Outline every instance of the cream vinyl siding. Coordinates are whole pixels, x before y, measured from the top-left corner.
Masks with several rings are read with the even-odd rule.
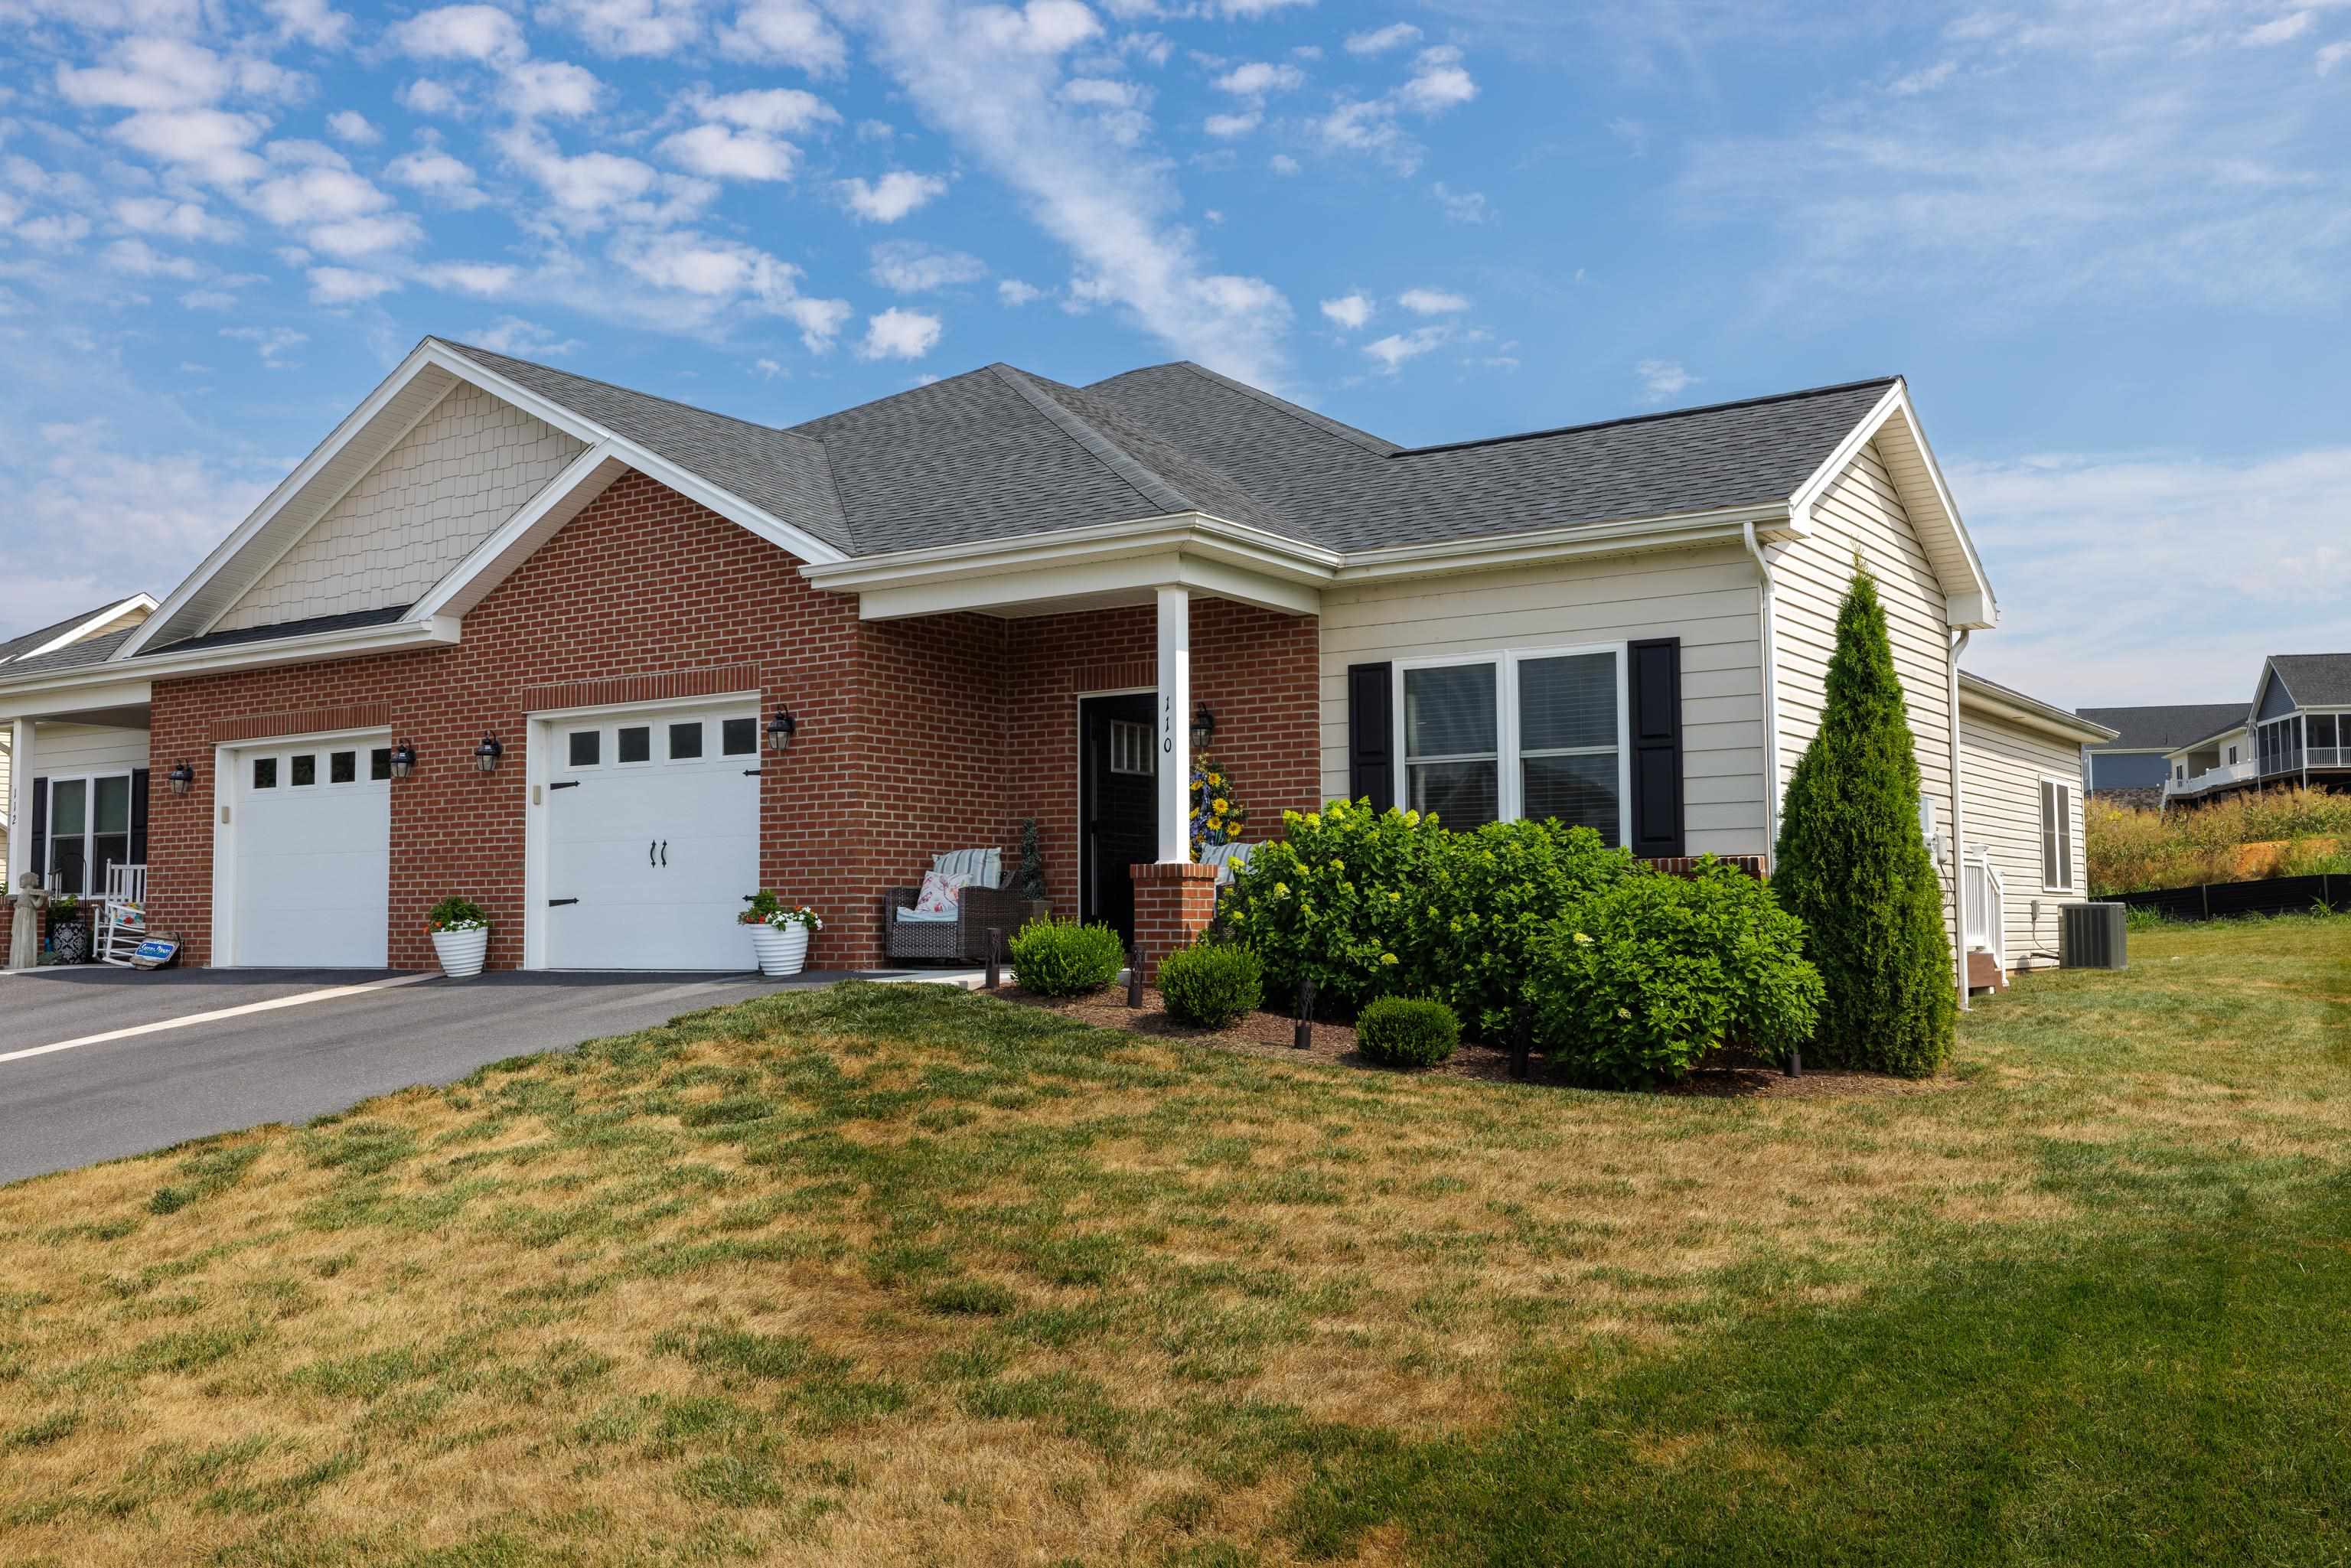
[[[2082,848],[2083,818],[2078,746],[1998,716],[1968,711],[1963,698],[1961,720],[1962,778],[1969,852],[1987,852],[2004,888],[2002,920],[2010,964],[2020,968],[2052,963],[2058,940],[2056,908],[2061,902],[2086,898],[2086,873]],[[2053,894],[2044,891],[2041,832],[2041,791],[2043,779],[2053,776],[2069,784],[2074,866],[2070,891]],[[2032,913],[2037,900],[2041,912],[2037,923]]]
[[[149,767],[149,731],[141,729],[63,724],[42,723],[36,726],[34,737],[34,775],[45,778],[131,770]],[[25,804],[29,815],[29,800]]]
[[[210,629],[226,631],[413,602],[584,449],[582,443],[470,384],[457,384]]]
[[[1349,784],[1347,669],[1353,664],[1609,643],[1667,636],[1681,638],[1685,818],[1688,852],[1759,853],[1764,851],[1764,752],[1756,568],[1742,549],[1732,547],[1563,562],[1500,571],[1325,589],[1320,630],[1322,795],[1343,798]]]
[[[1814,504],[1810,536],[1772,549],[1782,788],[1818,728],[1839,606],[1850,585],[1855,551],[1877,580],[1921,774],[1922,793],[1935,800],[1935,825],[1949,845],[1951,823],[1949,629],[1945,595],[1874,444],[1863,449]],[[1948,848],[1943,864],[1946,923],[1955,920]]]

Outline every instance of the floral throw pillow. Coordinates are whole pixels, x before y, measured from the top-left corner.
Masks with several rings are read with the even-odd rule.
[[[916,913],[936,915],[955,913],[958,907],[961,891],[971,882],[969,877],[932,871],[925,872],[915,904]]]

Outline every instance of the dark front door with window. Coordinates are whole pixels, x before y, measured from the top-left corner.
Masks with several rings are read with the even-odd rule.
[[[1130,946],[1134,936],[1134,895],[1129,866],[1156,858],[1158,847],[1155,792],[1157,760],[1154,698],[1150,694],[1086,698],[1081,702],[1081,915],[1083,921],[1109,923]]]

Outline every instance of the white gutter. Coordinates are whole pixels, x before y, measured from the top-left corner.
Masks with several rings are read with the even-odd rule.
[[[437,617],[426,622],[386,623],[270,642],[241,643],[175,655],[166,653],[120,663],[110,662],[0,680],[0,710],[15,711],[11,698],[182,677],[457,643],[460,640],[461,624],[455,617]]]
[[[1767,877],[1772,869],[1775,857],[1780,802],[1780,729],[1778,710],[1774,629],[1774,579],[1770,562],[1756,535],[1756,520],[1749,519],[1742,528],[1744,544],[1759,567],[1759,614],[1765,740],[1765,825],[1764,862]]]
[[[1965,919],[1966,841],[1964,829],[1959,659],[1969,643],[1972,631],[1962,627],[1950,645],[1949,665],[1949,755],[1950,758],[1954,916],[1953,937],[1959,1010],[1970,1011]],[[1995,916],[2004,920],[2004,910]]]

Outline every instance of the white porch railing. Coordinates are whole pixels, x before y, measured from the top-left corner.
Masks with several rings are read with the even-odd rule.
[[[1987,852],[1983,852],[1963,862],[1963,936],[1968,950],[1988,952],[2003,970],[2007,967],[2003,921],[2004,888]]]
[[[2256,777],[2258,765],[2251,759],[2235,764],[2218,766],[2186,779],[2167,780],[2164,791],[2167,799],[2192,798],[2215,789],[2252,779]]]

